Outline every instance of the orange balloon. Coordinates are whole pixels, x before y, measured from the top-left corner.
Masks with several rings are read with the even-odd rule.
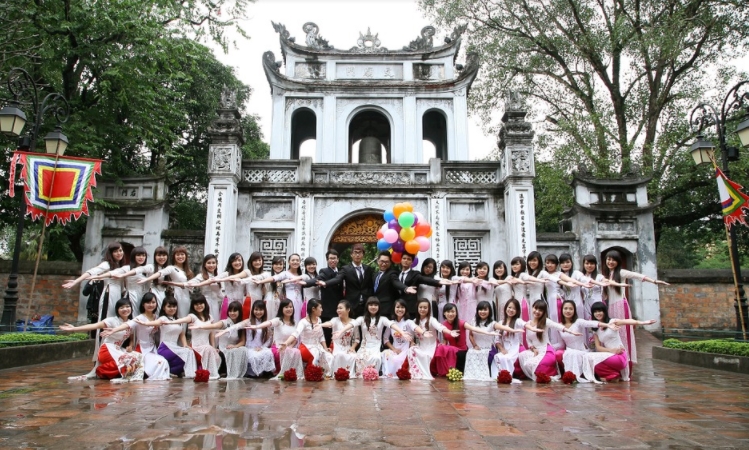
[[[415,255],[419,252],[420,248],[420,243],[415,240],[410,240],[405,243],[405,246],[406,252],[411,253],[409,254]]]
[[[411,202],[404,202],[403,204],[405,208],[405,210],[409,212],[413,212],[414,208],[412,204],[409,203]]]
[[[376,234],[378,240],[383,238],[384,236],[383,232],[381,231],[383,230],[378,230]]]
[[[418,222],[414,228],[415,230],[416,236],[427,236],[427,234],[431,231],[431,227],[429,223],[425,222]]]
[[[430,228],[429,232],[425,235],[425,237],[430,238],[432,236],[433,230]]]
[[[399,203],[393,206],[393,213],[397,220],[401,214],[402,213],[406,211],[406,207],[403,203]]]
[[[402,257],[402,253],[394,252],[393,252],[391,254],[391,259],[393,263],[400,264]]]

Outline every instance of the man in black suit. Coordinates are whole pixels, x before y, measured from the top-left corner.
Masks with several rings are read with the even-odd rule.
[[[344,298],[349,301],[352,306],[352,313],[354,318],[361,316],[364,312],[364,308],[367,298],[372,295],[373,278],[372,275],[373,271],[371,267],[362,264],[364,253],[364,246],[361,244],[355,244],[352,248],[351,257],[353,262],[340,269],[335,277],[326,282],[321,280],[318,284],[322,286],[337,286],[345,282],[345,291]]]
[[[304,287],[310,287],[316,284],[320,284],[320,299],[323,309],[321,317],[322,321],[326,322],[337,316],[337,305],[343,297],[343,285],[325,286],[324,283],[334,278],[338,275],[338,269],[339,255],[336,250],[331,249],[326,253],[327,267],[320,270],[316,278],[301,282]],[[323,328],[324,333],[327,345],[330,346],[332,338],[332,328]]]
[[[415,256],[404,251],[401,261],[401,270],[397,277],[400,283],[401,283],[409,288],[403,291],[402,298],[407,302],[409,314],[413,317],[416,317],[418,300],[417,295],[417,289],[420,284],[426,284],[432,286],[439,286],[443,284],[452,284],[447,280],[438,280],[434,278],[423,276],[418,270],[410,268]],[[427,299],[431,302],[433,299]]]
[[[398,278],[398,271],[392,267],[391,260],[391,253],[384,251],[378,255],[377,263],[380,270],[373,274],[373,294],[380,300],[380,316],[389,317],[392,315],[395,300],[399,297],[399,291],[408,291],[408,286],[400,282]],[[417,290],[413,287],[413,294]]]

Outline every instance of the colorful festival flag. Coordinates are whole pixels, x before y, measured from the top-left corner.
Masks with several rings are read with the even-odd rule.
[[[14,184],[16,164],[22,164],[21,178],[24,182],[25,198],[29,213],[34,221],[42,216],[46,218],[46,226],[50,225],[56,218],[62,224],[74,219],[78,219],[82,213],[88,215],[88,208],[87,201],[93,201],[93,195],[90,188],[96,186],[95,174],[101,174],[101,160],[70,157],[61,157],[56,160],[54,155],[16,151],[11,159],[10,174],[10,197],[14,196]]]
[[[722,171],[716,167],[716,176],[725,225],[729,228],[737,221],[744,225],[747,225],[744,209],[749,209],[749,197],[742,192],[742,186],[728,179]]]

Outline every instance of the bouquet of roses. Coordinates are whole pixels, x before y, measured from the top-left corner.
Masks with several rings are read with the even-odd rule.
[[[575,374],[570,371],[566,371],[562,376],[562,380],[564,384],[573,384],[577,382],[577,378]]]
[[[379,377],[378,371],[373,367],[375,366],[367,366],[362,372],[362,376],[364,380],[369,381],[373,381],[378,379]]]
[[[407,365],[403,365],[400,369],[397,370],[396,375],[397,376],[399,380],[409,380],[411,379],[411,375],[409,369]]]
[[[282,378],[283,380],[291,382],[297,381],[297,374],[295,368],[291,368],[283,372]]]
[[[463,377],[463,373],[459,370],[456,368],[451,368],[448,372],[447,377],[449,381],[453,382],[462,381]]]
[[[305,380],[309,381],[318,382],[323,380],[323,370],[321,367],[311,364],[310,364],[304,369],[304,374]]]
[[[350,376],[350,372],[346,369],[342,367],[341,366],[334,374],[334,376],[335,380],[340,381],[345,381],[349,380]]]
[[[511,384],[513,379],[512,375],[509,371],[505,370],[502,370],[499,374],[497,378],[497,382],[501,384]]]
[[[210,372],[207,370],[201,368],[201,369],[196,370],[194,380],[196,382],[206,382],[208,381],[210,376]]]
[[[551,382],[551,379],[549,375],[542,373],[536,373],[536,383],[543,384],[547,384]]]

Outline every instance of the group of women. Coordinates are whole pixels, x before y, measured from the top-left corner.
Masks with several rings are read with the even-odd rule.
[[[231,254],[223,272],[219,272],[216,256],[204,256],[199,274],[192,274],[187,249],[177,246],[170,255],[164,247],[157,248],[151,264],[144,248],[133,248],[127,266],[121,245],[113,242],[107,249],[105,261],[62,286],[70,289],[85,280],[106,280],[97,323],[75,327],[67,324],[60,328],[69,331],[99,330],[100,345],[92,372],[77,378],[103,378],[118,382],[195,377],[198,369],[207,370],[210,379],[279,376],[292,367],[302,379],[305,365],[316,364],[330,378],[340,367],[348,370],[352,377],[359,377],[370,366],[386,378],[395,378],[399,369],[408,369],[411,379],[434,379],[457,367],[467,380],[493,380],[504,369],[514,375],[513,384],[544,374],[554,380],[565,371],[573,372],[579,381],[597,383],[620,378],[627,381],[636,355],[632,326],[653,323],[633,320],[625,294],[630,279],[661,284],[667,283],[622,269],[622,257],[615,249],[608,252],[600,274],[595,256],[583,257],[583,271],[574,270],[570,254],[541,256],[537,251],[511,260],[509,269],[503,261],[495,262],[490,272],[488,263],[460,263],[456,272],[453,261],[424,260],[421,275],[451,281],[443,285],[419,285],[417,315],[411,319],[405,301],[397,299],[392,317],[381,317],[378,297],[368,298],[363,317],[351,318],[351,305],[344,299],[338,305],[336,318],[323,322],[319,286],[305,282],[318,277],[315,258],[302,259],[295,253],[286,260],[274,258],[271,272],[265,272],[263,255],[252,252],[246,266],[241,253]],[[332,328],[332,342],[326,342],[322,328]]]

